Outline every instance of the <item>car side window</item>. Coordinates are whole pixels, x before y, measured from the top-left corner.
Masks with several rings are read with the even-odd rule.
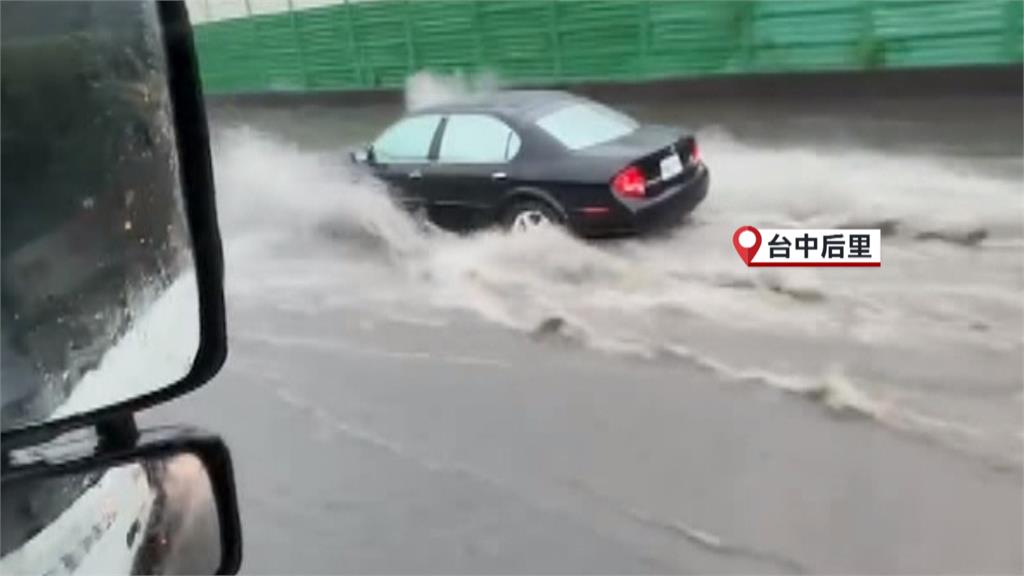
[[[404,119],[395,124],[385,131],[373,144],[373,152],[376,161],[384,163],[405,163],[426,162],[434,136],[441,119],[441,115],[422,115]]]
[[[479,114],[450,115],[444,131],[438,158],[439,162],[460,163],[503,163],[515,157],[521,145],[520,137],[505,123],[491,116]]]

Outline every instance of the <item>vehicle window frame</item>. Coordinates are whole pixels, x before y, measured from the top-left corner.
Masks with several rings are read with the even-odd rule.
[[[503,118],[489,112],[456,112],[447,114],[442,121],[442,128],[437,135],[436,148],[433,152],[431,161],[439,165],[470,165],[474,166],[489,165],[502,165],[511,163],[519,156],[522,149],[523,138],[513,126]],[[506,127],[509,131],[504,146],[504,157],[502,161],[489,160],[485,161],[445,160],[440,157],[441,146],[447,133],[447,129],[451,119],[459,116],[478,116],[488,118],[497,122]],[[510,157],[508,153],[512,135],[518,143],[514,154]]]
[[[437,163],[442,139],[448,123],[449,115],[447,114],[443,114],[440,122],[431,142],[428,157],[428,161],[431,165]]]
[[[435,145],[438,140],[438,136],[447,120],[447,116],[442,114],[432,113],[414,114],[406,116],[393,123],[378,135],[371,144],[370,149],[372,150],[375,163],[382,165],[400,165],[423,164],[433,161],[435,150]],[[386,134],[403,123],[416,119],[424,118],[437,117],[438,121],[429,140],[426,151],[426,155],[422,158],[412,159],[382,159],[379,153],[377,146],[378,141]]]
[[[506,139],[505,152],[506,163],[515,159],[519,154],[522,148],[522,139],[515,130],[516,129],[510,127],[510,131]],[[510,147],[513,142],[513,138],[515,143],[515,149],[511,156],[509,154]]]

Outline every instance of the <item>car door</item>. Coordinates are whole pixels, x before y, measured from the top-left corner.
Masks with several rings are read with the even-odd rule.
[[[373,144],[371,148],[373,156],[372,164],[375,174],[384,181],[395,198],[409,209],[416,209],[425,205],[423,178],[424,171],[429,161],[429,155],[442,117],[438,114],[426,114],[407,117],[394,124],[382,133]]]
[[[509,164],[519,151],[521,139],[509,125],[492,115],[479,113],[449,114],[443,127],[436,159],[426,174],[431,219],[441,227],[459,230],[470,229],[490,224],[495,211],[510,183]]]

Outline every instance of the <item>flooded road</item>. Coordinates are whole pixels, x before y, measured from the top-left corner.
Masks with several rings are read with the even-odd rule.
[[[211,112],[216,175],[226,255],[231,353],[225,371],[212,386],[159,412],[158,418],[201,423],[227,435],[237,461],[249,572],[1019,572],[1021,568],[1021,469],[1024,345],[1024,171],[1019,98],[872,101],[690,100],[681,97],[656,101],[607,101],[644,121],[681,124],[695,129],[713,178],[708,200],[672,235],[589,244],[553,231],[516,238],[489,231],[469,237],[422,229],[389,203],[378,186],[350,170],[344,152],[372,137],[402,112],[400,106],[215,107]],[[882,227],[884,234],[881,269],[747,269],[730,245],[733,229],[746,224],[765,227]]]

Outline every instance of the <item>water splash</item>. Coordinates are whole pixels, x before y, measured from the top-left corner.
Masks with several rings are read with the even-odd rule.
[[[473,95],[493,93],[499,90],[501,86],[499,78],[495,73],[486,71],[476,74],[457,73],[449,76],[438,75],[427,71],[422,71],[407,77],[405,84],[405,102],[407,110],[414,111],[430,106],[446,103]]]

